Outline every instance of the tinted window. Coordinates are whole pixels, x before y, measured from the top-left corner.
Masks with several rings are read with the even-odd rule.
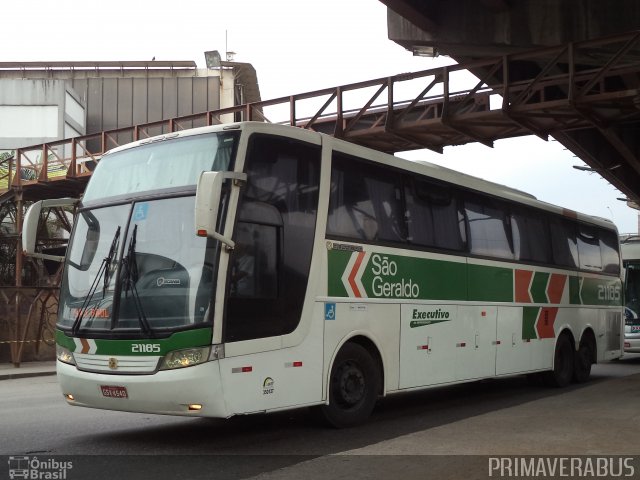
[[[602,261],[598,231],[594,228],[580,225],[577,240],[579,259],[581,269],[600,271],[602,268]]]
[[[625,263],[626,274],[625,283],[625,297],[626,307],[632,310],[633,314],[629,320],[636,325],[640,324],[640,264],[634,263]]]
[[[393,242],[404,241],[406,237],[401,195],[399,183],[400,177],[395,171],[364,162],[335,152],[333,159],[329,213],[327,224],[327,234],[363,240],[372,240]]]
[[[575,223],[556,216],[549,218],[549,223],[551,239],[553,262],[558,265],[573,268],[577,267],[578,263],[578,257],[576,241],[575,227]]]
[[[254,134],[250,139],[245,168],[248,177],[247,184],[242,191],[234,240],[241,244],[241,250],[234,252],[229,267],[229,287],[224,334],[226,342],[280,335],[292,332],[299,323],[307,285],[313,247],[317,209],[320,172],[320,147],[282,137]],[[251,255],[250,259],[239,258],[243,252]],[[248,279],[240,284],[241,276]]]
[[[619,249],[618,238],[616,234],[612,232],[604,230],[600,230],[600,246],[602,261],[602,268],[603,272],[619,275],[620,271],[620,266]]]
[[[231,268],[230,295],[237,297],[276,298],[278,294],[278,230],[277,226],[239,222],[236,235],[236,243],[233,253]]]
[[[406,177],[405,184],[406,214],[408,241],[413,244],[461,251],[464,247],[463,237],[465,231],[460,229],[464,224],[464,220],[459,211],[457,199],[450,187],[423,180]]]
[[[529,261],[547,263],[551,262],[551,257],[549,233],[545,214],[522,209],[513,213],[511,217],[511,226],[515,257],[516,260]]]
[[[510,245],[506,210],[502,204],[489,199],[483,199],[477,197],[472,200],[465,202],[465,210],[469,226],[469,231],[470,247],[471,253],[478,255],[513,259],[513,253]]]

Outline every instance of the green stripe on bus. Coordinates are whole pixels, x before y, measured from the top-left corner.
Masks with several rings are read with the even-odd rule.
[[[95,339],[96,350],[95,355],[138,355],[142,356],[147,355],[164,355],[171,351],[195,347],[207,346],[211,344],[212,334],[212,327],[177,332],[166,338],[153,339],[119,340]],[[67,336],[64,332],[58,331],[56,339],[59,345],[66,347],[71,351],[75,351],[76,345],[73,338]],[[133,345],[143,345],[140,347],[133,347]]]
[[[338,297],[346,297],[350,296],[342,283],[341,278],[346,268],[351,256],[352,252],[346,251],[338,251],[330,250],[328,253],[328,295]]]
[[[615,277],[601,278],[594,278],[584,277],[581,290],[581,297],[584,304],[588,305],[615,306],[621,305],[622,289],[620,279]]]
[[[391,255],[373,254],[369,259],[361,278],[362,284],[369,298],[403,298],[453,300],[463,300],[466,296],[466,267],[464,263]]]
[[[334,297],[357,298],[374,298],[498,302],[510,303],[514,301],[514,268],[389,254],[367,251],[351,246],[340,246],[328,250],[328,295]],[[568,274],[569,304],[577,305],[622,306],[620,278],[606,276],[586,277]],[[530,289],[532,303],[549,304],[548,289],[551,273],[538,271],[533,274]]]
[[[522,337],[523,340],[529,340],[537,338],[537,334],[535,326],[539,313],[541,307],[523,307],[523,314]]]
[[[56,329],[55,336],[56,344],[62,347],[66,348],[71,351],[74,351],[75,347],[75,344],[72,338],[67,336],[62,330]]]
[[[550,274],[543,272],[535,272],[531,285],[530,290],[532,298],[533,303],[548,303],[548,300],[546,291],[549,279]]]
[[[513,302],[514,296],[514,272],[512,268],[507,268],[470,264],[467,266],[468,272],[468,300],[475,301]]]
[[[569,277],[569,297],[570,304],[576,305],[580,305],[582,303],[580,299],[580,277],[573,275]]]

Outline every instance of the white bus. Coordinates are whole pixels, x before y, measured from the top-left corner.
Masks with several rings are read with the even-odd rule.
[[[334,427],[358,424],[370,415],[379,396],[484,378],[541,373],[551,385],[563,386],[588,379],[592,364],[621,356],[622,304],[618,235],[613,223],[549,205],[524,193],[429,164],[411,162],[307,130],[252,122],[189,130],[139,141],[113,150],[102,157],[82,197],[65,261],[56,338],[58,380],[69,405],[160,414],[220,417],[316,406]],[[42,204],[34,205],[25,219],[25,252],[34,252],[34,221]]]
[[[621,252],[623,260],[624,275],[625,311],[624,344],[624,352],[633,353],[640,353],[640,236],[636,235],[625,235],[621,237]]]

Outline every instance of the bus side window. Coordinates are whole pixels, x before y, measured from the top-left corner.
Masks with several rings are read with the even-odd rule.
[[[511,223],[515,257],[516,260],[529,261],[544,263],[551,263],[551,257],[549,231],[546,216],[528,211],[519,209],[511,214]]]
[[[576,226],[574,222],[560,217],[552,216],[549,221],[553,259],[553,262],[557,265],[572,268],[577,268],[578,264],[578,253],[576,239]]]
[[[230,294],[235,297],[274,298],[278,296],[278,261],[277,257],[278,247],[278,235],[276,226],[239,222],[236,237],[236,243],[233,253],[231,264],[231,271]]]
[[[620,273],[620,258],[619,253],[618,238],[613,232],[605,230],[600,230],[599,233],[600,246],[602,261],[602,269],[604,273],[619,275]]]
[[[465,209],[469,227],[470,248],[472,254],[493,257],[509,259],[513,259],[514,255],[512,249],[510,241],[510,230],[507,229],[508,225],[507,211],[505,207],[494,201],[489,199],[473,198],[475,199],[465,201]]]
[[[399,175],[391,169],[363,162],[356,158],[335,152],[332,161],[331,190],[329,212],[327,224],[327,233],[341,237],[372,241],[404,242],[406,238],[406,230],[400,185]]]
[[[378,224],[372,203],[367,194],[367,188],[362,175],[353,175],[349,169],[344,169],[334,166],[332,173],[332,178],[329,214],[327,225],[328,233],[348,238],[367,240],[375,240],[378,235]]]
[[[597,229],[580,224],[577,238],[578,252],[580,268],[585,270],[598,271],[602,271],[602,258],[600,248],[600,244]]]
[[[464,231],[460,227],[457,199],[451,188],[427,181],[405,177],[405,194],[408,241],[413,244],[459,251],[464,250]]]

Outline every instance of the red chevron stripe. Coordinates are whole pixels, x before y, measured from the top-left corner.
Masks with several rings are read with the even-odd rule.
[[[515,269],[515,302],[524,303],[533,303],[530,295],[529,288],[534,271],[522,270]]]
[[[82,345],[82,348],[81,353],[85,354],[89,352],[90,346],[87,340],[81,338],[80,341]]]
[[[350,274],[349,273],[348,281],[353,291],[355,296],[360,298],[362,296],[355,281],[355,277],[364,257],[365,252],[359,252],[353,267]]]
[[[550,278],[549,283],[547,289],[547,295],[551,304],[560,304],[566,282],[567,276],[559,274],[552,274]]]
[[[558,311],[558,307],[543,307],[540,311],[536,324],[536,328],[538,335],[538,339],[549,338],[555,338],[554,324]]]

